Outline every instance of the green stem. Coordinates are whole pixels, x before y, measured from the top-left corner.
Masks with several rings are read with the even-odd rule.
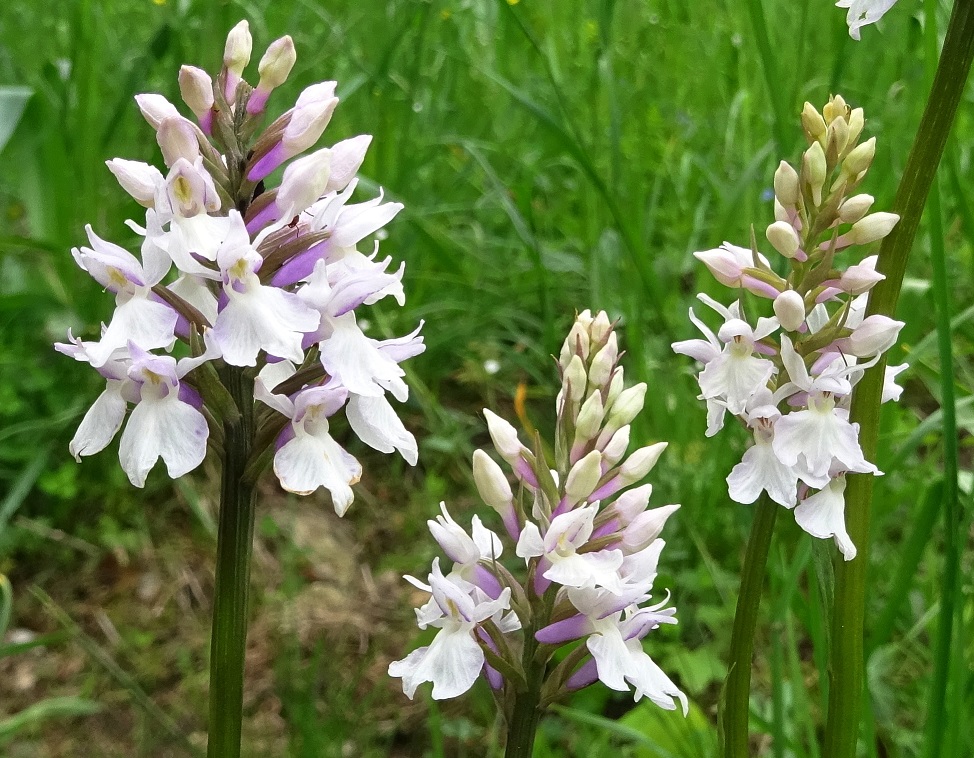
[[[742,570],[741,585],[733,626],[727,676],[720,722],[724,758],[746,758],[750,757],[749,740],[749,702],[754,636],[766,565],[778,506],[764,493],[755,508],[754,519],[746,549]]]
[[[927,703],[927,756],[938,758],[943,754],[943,745],[952,708],[948,708],[947,695],[950,670],[955,612],[958,605],[962,518],[957,491],[958,457],[952,348],[950,328],[950,299],[948,288],[939,189],[935,182],[930,197],[929,229],[930,233],[933,288],[937,320],[937,330],[940,366],[941,402],[943,426],[944,470],[943,505],[944,531],[944,564],[938,625],[934,654],[934,674]]]
[[[894,210],[900,214],[900,222],[882,243],[877,269],[887,277],[875,287],[870,296],[866,315],[894,313],[909,255],[926,201],[963,91],[974,53],[974,0],[955,0],[943,48],[929,98],[894,201]],[[864,679],[863,638],[867,566],[869,553],[869,524],[873,477],[869,475],[849,474],[846,496],[847,530],[859,553],[853,561],[840,561],[836,568],[835,612],[833,616],[829,708],[823,753],[833,758],[855,758]],[[860,442],[866,460],[875,460],[885,364],[884,360],[866,372],[857,386],[852,399],[851,420],[860,424]]]
[[[253,441],[253,383],[240,368],[228,367],[223,375],[223,381],[241,412],[239,421],[225,423],[225,453],[223,464],[211,649],[208,758],[237,758],[240,754],[244,667],[247,633],[249,580],[255,513],[255,491],[253,483],[245,479],[244,472]]]
[[[522,656],[527,680],[527,687],[516,692],[512,709],[508,722],[508,733],[505,758],[528,758],[532,756],[537,728],[541,717],[540,697],[546,671],[546,662],[535,660],[538,644],[534,636],[535,629],[532,625],[525,629],[525,644]]]

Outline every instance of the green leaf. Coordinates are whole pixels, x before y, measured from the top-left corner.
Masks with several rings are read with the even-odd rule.
[[[23,113],[24,107],[33,93],[30,88],[21,86],[0,86],[0,153],[13,133]]]

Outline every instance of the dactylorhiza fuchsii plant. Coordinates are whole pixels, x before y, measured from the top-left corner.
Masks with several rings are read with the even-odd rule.
[[[687,698],[644,650],[642,639],[662,625],[676,624],[675,608],[669,606],[669,597],[649,605],[663,542],[659,537],[666,521],[680,506],[672,505],[647,509],[653,485],[636,486],[654,466],[667,443],[645,446],[627,455],[631,422],[643,407],[646,383],[625,388],[616,332],[605,313],[579,314],[560,352],[561,389],[556,399],[557,419],[553,468],[539,437],[524,445],[513,426],[489,410],[484,411],[495,450],[513,476],[514,487],[501,465],[481,449],[473,455],[473,475],[481,497],[496,513],[503,527],[501,536],[485,527],[477,514],[467,532],[441,503],[441,515],[427,523],[451,564],[448,571],[435,559],[427,582],[405,577],[431,598],[416,611],[419,627],[439,629],[431,643],[389,666],[390,675],[402,678],[404,693],[412,699],[421,683],[432,682],[433,699],[453,698],[469,690],[481,675],[487,680],[509,725],[507,756],[529,756],[542,709],[564,694],[599,681],[617,691],[633,691],[636,701],[645,696],[664,709],[687,708]],[[553,659],[559,648],[576,645],[557,665]],[[503,561],[506,539],[517,558]]]
[[[785,260],[772,263],[754,247],[749,249],[725,243],[718,249],[694,253],[720,283],[738,290],[740,297],[726,306],[701,293],[698,298],[724,320],[715,332],[690,309],[690,319],[706,338],[675,342],[672,349],[700,361],[704,369],[696,376],[708,408],[707,437],[717,434],[729,412],[752,432],[753,443],[727,478],[729,496],[738,503],[752,504],[764,491],[771,500],[794,511],[796,522],[814,538],[833,538],[846,561],[856,557],[856,548],[845,529],[844,498],[846,472],[881,474],[863,455],[858,440],[858,426],[848,421],[851,392],[865,370],[894,344],[903,323],[882,315],[864,316],[869,290],[884,277],[876,272],[876,255],[857,258],[855,251],[888,235],[899,218],[894,213],[870,212],[873,197],[857,193],[875,154],[875,137],[859,143],[864,124],[862,108],[851,109],[840,96],[834,96],[821,112],[806,102],[801,119],[809,144],[798,171],[783,160],[774,175],[775,221],[766,228],[767,242]],[[906,364],[887,368],[884,401],[898,399],[901,389],[894,381]],[[762,300],[769,301],[768,316],[759,316]],[[746,307],[745,292],[757,297]]]
[[[223,66],[215,80],[197,67],[181,67],[179,89],[195,123],[159,94],[137,95],[138,108],[155,131],[166,169],[117,157],[107,164],[121,185],[146,210],[144,223],[127,222],[142,239],[140,259],[86,227],[90,246],[72,250],[78,265],[115,296],[115,312],[95,342],[72,337],[55,348],[91,366],[106,379],[106,388],[86,414],[69,447],[76,459],[104,450],[124,424],[118,454],[131,483],[141,488],[160,457],[173,479],[197,468],[211,447],[224,461],[214,632],[210,755],[236,755],[239,745],[239,701],[255,479],[270,464],[284,489],[302,495],[326,488],[339,516],[349,507],[363,467],[331,436],[329,419],[343,408],[351,428],[365,444],[385,453],[396,451],[415,465],[418,447],[386,396],[405,402],[408,392],[399,363],[424,351],[419,329],[399,339],[378,340],[365,336],[355,312],[388,296],[403,303],[403,268],[378,255],[378,242],[361,252],[356,246],[394,218],[403,205],[378,198],[350,203],[371,137],[363,135],[305,154],[315,146],[338,104],[335,82],[322,82],[303,89],[294,106],[261,130],[270,94],[285,81],[296,59],[290,36],[272,42],[259,64],[256,88],[242,79],[253,47],[247,21],[240,22],[227,37]],[[281,183],[271,189],[264,180],[283,165]],[[223,734],[213,733],[217,721],[227,724]]]

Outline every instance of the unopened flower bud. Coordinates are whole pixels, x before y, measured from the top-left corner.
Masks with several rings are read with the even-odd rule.
[[[827,163],[822,145],[818,142],[814,142],[805,152],[803,156],[803,169],[805,178],[808,183],[812,193],[813,203],[816,207],[820,206],[822,201],[822,190],[827,174]]]
[[[105,162],[124,190],[130,194],[140,205],[149,208],[154,207],[156,191],[166,181],[160,171],[154,166],[141,162],[116,158]]]
[[[194,114],[205,132],[209,132],[209,123],[214,102],[213,85],[211,77],[203,70],[193,66],[183,65],[180,69],[178,80],[182,99]]]
[[[612,324],[606,312],[601,310],[592,321],[589,327],[590,338],[593,344],[601,343],[606,337],[612,329]]]
[[[583,361],[587,361],[589,355],[590,343],[590,339],[587,327],[581,320],[576,319],[571,328],[567,337],[563,344],[560,356],[559,361],[563,368],[567,367],[573,356],[579,356]]]
[[[636,450],[622,465],[619,472],[622,481],[628,484],[637,482],[646,476],[655,465],[668,443],[662,442]]]
[[[801,118],[803,126],[806,132],[811,139],[817,141],[821,141],[827,133],[827,126],[822,116],[812,104],[806,101],[801,114]]]
[[[576,403],[581,401],[584,396],[587,384],[587,378],[584,364],[580,356],[576,355],[572,355],[564,372],[563,385],[566,391],[566,395],[569,400]]]
[[[848,137],[849,129],[848,124],[845,118],[840,116],[835,118],[828,126],[827,137],[827,145],[834,145],[836,155],[842,154],[848,144]]]
[[[766,236],[768,240],[777,251],[787,258],[793,258],[799,250],[801,243],[799,236],[792,225],[786,222],[776,221],[768,226],[766,232]]]
[[[247,104],[247,113],[252,115],[260,113],[265,109],[268,98],[271,92],[285,82],[296,61],[296,54],[292,38],[286,35],[272,43],[267,49],[258,66],[260,78],[257,86],[251,94]]]
[[[182,118],[175,106],[162,95],[150,93],[136,95],[135,99],[142,114],[148,123],[157,130],[163,121],[168,118]]]
[[[848,177],[856,177],[868,169],[872,162],[875,154],[876,138],[872,136],[870,139],[860,144],[847,155],[842,165],[842,170]]]
[[[577,462],[568,473],[565,484],[565,495],[571,507],[588,498],[595,489],[602,475],[601,465],[602,461],[601,451],[594,450]]]
[[[630,423],[641,411],[644,405],[647,385],[644,381],[622,391],[610,407],[606,426],[614,431]]]
[[[292,113],[290,121],[285,129],[282,142],[290,157],[314,145],[326,127],[338,103],[338,98],[334,96],[337,82],[329,81],[309,86],[300,94]]]
[[[793,290],[786,290],[777,296],[773,304],[773,310],[782,328],[788,331],[797,331],[806,318],[804,299],[800,294]]]
[[[877,272],[876,267],[878,256],[873,255],[865,258],[858,264],[849,267],[840,277],[839,286],[842,290],[852,295],[856,296],[868,291],[880,281],[886,279],[884,275]]]
[[[589,371],[588,378],[590,385],[601,388],[609,384],[612,372],[618,359],[618,340],[615,332],[612,332],[602,349],[593,357]]]
[[[517,436],[516,430],[510,423],[498,416],[488,409],[484,409],[483,412],[488,426],[488,430],[495,448],[504,460],[513,465],[518,461],[524,448]]]
[[[625,455],[629,444],[631,429],[630,425],[625,425],[616,431],[609,440],[603,447],[603,462],[609,466],[615,466]]]
[[[336,143],[332,148],[331,173],[328,184],[325,189],[325,193],[343,190],[355,176],[362,164],[372,139],[372,135],[361,135]]]
[[[250,61],[252,50],[252,39],[249,29],[249,25],[246,20],[242,20],[232,28],[228,34],[225,46],[223,61],[225,67],[239,78]]]
[[[625,389],[624,372],[624,368],[620,365],[614,370],[607,395],[604,404],[606,408],[611,407]]]
[[[899,220],[899,215],[885,212],[878,212],[866,216],[854,224],[847,235],[852,244],[867,244],[884,238],[890,233]]]
[[[800,195],[799,176],[793,167],[785,161],[781,161],[774,175],[774,188],[775,196],[782,205],[793,207],[797,205]]]
[[[867,317],[859,326],[855,328],[850,336],[836,341],[837,346],[844,351],[860,358],[869,358],[886,351],[895,343],[899,333],[903,326],[903,322],[894,320],[886,316],[877,314]]]
[[[505,515],[512,505],[513,497],[512,489],[501,467],[483,450],[477,449],[473,455],[473,473],[477,489],[484,502],[503,516]]]
[[[833,95],[823,109],[823,114],[825,122],[830,125],[838,118],[845,118],[849,110],[848,106],[841,95]]]
[[[715,278],[722,284],[729,287],[740,287],[744,268],[754,267],[754,257],[751,250],[725,242],[720,248],[701,252],[695,252],[694,256],[704,264]],[[759,254],[758,261],[762,267],[770,268],[770,264],[764,256]]]
[[[596,388],[581,406],[575,424],[575,445],[582,445],[593,439],[598,435],[604,416],[604,410],[600,391]]]
[[[789,212],[780,202],[776,196],[773,200],[773,214],[776,221],[789,222],[790,218]]]
[[[856,143],[864,127],[864,110],[860,107],[852,110],[848,120],[849,125],[848,144],[852,145]]]
[[[160,124],[157,131],[157,141],[162,151],[165,164],[170,167],[181,157],[193,164],[200,155],[199,142],[194,128],[190,122],[181,116],[173,118],[166,118]]]
[[[842,203],[838,209],[838,215],[841,222],[846,223],[854,223],[862,219],[869,210],[874,201],[873,196],[866,194],[860,194],[849,198]]]
[[[275,202],[283,217],[292,217],[307,209],[323,195],[329,180],[331,163],[331,149],[325,148],[290,163],[285,169]]]
[[[643,550],[659,537],[668,518],[681,507],[677,504],[673,504],[642,512],[635,517],[623,533],[622,548],[625,553],[631,554]]]
[[[633,521],[637,516],[645,511],[653,491],[653,484],[647,483],[623,492],[611,506],[624,526]]]

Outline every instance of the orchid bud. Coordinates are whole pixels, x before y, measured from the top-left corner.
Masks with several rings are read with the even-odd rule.
[[[886,278],[883,274],[876,272],[876,266],[879,256],[873,255],[865,258],[858,264],[849,267],[840,277],[839,286],[843,291],[855,296],[862,294],[868,291],[880,281]]]
[[[781,326],[787,331],[797,331],[806,318],[805,305],[802,296],[794,290],[786,290],[777,296],[773,304],[773,310]]]
[[[154,207],[157,189],[164,183],[165,179],[157,167],[142,162],[116,158],[105,162],[124,190],[130,194],[139,204],[147,208]]]
[[[335,96],[336,82],[330,81],[308,86],[299,96],[282,139],[282,143],[290,157],[307,149],[315,144],[329,122],[339,100]]]
[[[612,403],[606,423],[606,427],[614,430],[630,423],[641,411],[644,405],[647,385],[644,381],[622,391],[616,400]]]
[[[645,511],[653,491],[653,484],[647,483],[621,493],[612,506],[624,526],[632,522],[637,516]]]
[[[135,99],[142,114],[148,123],[157,130],[166,118],[182,118],[175,106],[162,95],[150,93],[136,95]]]
[[[570,360],[567,367],[564,372],[563,385],[566,389],[568,394],[568,399],[575,403],[580,402],[584,396],[587,383],[586,371],[583,363],[581,357],[577,355],[573,355]]]
[[[618,339],[614,331],[609,336],[604,347],[593,357],[588,376],[589,383],[593,386],[601,388],[610,383],[612,371],[618,359]]]
[[[821,141],[826,134],[827,128],[825,121],[822,116],[812,104],[805,101],[801,115],[801,120],[804,128],[810,139],[817,141]]]
[[[850,336],[836,341],[836,345],[844,351],[860,358],[868,358],[885,352],[895,343],[900,331],[904,326],[903,322],[894,320],[886,316],[877,314],[867,317],[859,326],[855,328]]]
[[[617,366],[613,373],[604,404],[606,408],[611,407],[625,389],[624,374],[624,368],[621,366]]]
[[[242,20],[232,28],[228,34],[225,46],[223,61],[225,67],[239,79],[250,60],[252,49],[252,39],[249,29],[249,25],[246,20]]]
[[[823,116],[827,124],[831,125],[834,121],[840,117],[844,119],[849,109],[844,99],[841,95],[833,95],[823,109]]]
[[[825,155],[821,144],[815,141],[805,152],[803,156],[803,170],[805,178],[809,185],[812,193],[813,203],[816,207],[820,206],[822,201],[822,190],[827,174],[827,164]]]
[[[285,169],[275,201],[283,216],[292,217],[307,209],[323,195],[330,177],[331,149],[325,148],[290,163]]]
[[[604,416],[604,410],[600,391],[596,389],[582,405],[575,422],[575,445],[584,444],[597,436]]]
[[[786,222],[776,221],[768,226],[766,232],[766,236],[768,240],[777,251],[787,258],[793,258],[800,248],[801,240],[799,236],[792,225]]]
[[[849,125],[848,144],[852,145],[856,143],[864,127],[864,112],[861,107],[852,109],[848,121]]]
[[[848,177],[856,177],[868,169],[874,159],[876,142],[876,138],[872,137],[858,146],[847,155],[842,164],[842,170]]]
[[[662,442],[638,449],[621,465],[619,472],[620,476],[625,486],[637,482],[646,476],[655,465],[668,443]]]
[[[589,331],[592,343],[597,344],[602,342],[610,332],[612,328],[612,324],[606,312],[601,310],[592,321],[589,327]]]
[[[211,77],[203,70],[193,66],[183,65],[180,69],[178,80],[182,99],[194,114],[206,133],[209,129],[209,123],[214,102],[213,85]]]
[[[524,447],[518,438],[516,430],[510,423],[498,416],[488,409],[484,409],[483,412],[488,426],[488,430],[495,448],[504,460],[513,465],[520,457]]]
[[[796,206],[799,200],[800,196],[799,176],[793,167],[785,161],[781,161],[774,175],[774,188],[775,196],[780,203],[784,206]]]
[[[184,159],[193,164],[200,155],[199,142],[194,128],[190,122],[181,116],[173,118],[166,118],[160,124],[157,131],[157,141],[162,151],[165,164],[170,167],[180,158]]]
[[[622,548],[624,552],[630,554],[643,550],[659,537],[668,518],[681,507],[677,504],[673,504],[652,509],[639,514],[635,517],[623,533]]]
[[[616,431],[609,440],[603,447],[603,462],[608,466],[615,466],[625,455],[629,444],[631,429],[630,425],[625,425]]]
[[[584,362],[589,358],[590,339],[587,327],[581,321],[576,319],[572,326],[566,339],[563,344],[560,356],[559,361],[563,368],[567,366],[570,361],[572,356],[579,356]]]
[[[878,212],[866,216],[854,224],[847,235],[852,244],[867,244],[884,238],[890,233],[900,218],[896,213]]]
[[[845,200],[838,208],[838,215],[841,222],[846,223],[854,223],[862,219],[869,210],[874,201],[873,196],[866,194],[859,194]]]
[[[601,466],[602,462],[601,451],[593,450],[574,465],[568,474],[565,484],[565,496],[572,507],[590,496],[597,486],[602,474]]]
[[[337,143],[332,147],[331,174],[324,193],[343,190],[355,176],[362,164],[372,139],[372,135],[360,135]]]
[[[725,242],[717,249],[694,253],[694,257],[701,261],[718,281],[726,286],[735,288],[740,286],[744,268],[754,268],[754,257],[751,250]],[[770,268],[770,264],[764,256],[759,254],[758,261],[762,267]]]
[[[780,202],[776,196],[773,200],[773,214],[776,221],[789,222],[790,220],[790,216],[788,211]]]
[[[501,467],[483,450],[477,449],[473,455],[473,475],[478,492],[485,503],[503,516],[512,508],[513,496],[511,487]]]
[[[829,124],[827,134],[827,145],[834,145],[835,149],[837,155],[841,154],[845,149],[848,144],[848,139],[849,129],[847,121],[843,116],[837,117]]]
[[[272,43],[267,49],[258,66],[260,78],[257,86],[251,94],[247,104],[247,113],[253,115],[263,112],[271,92],[285,82],[296,61],[296,54],[292,38],[287,35]]]

